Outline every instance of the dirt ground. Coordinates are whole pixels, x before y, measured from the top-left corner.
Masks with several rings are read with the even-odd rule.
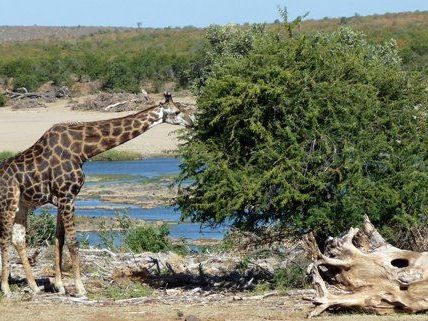
[[[140,320],[161,321],[185,320],[187,316],[194,316],[203,321],[233,321],[280,320],[304,320],[309,306],[300,307],[301,303],[287,297],[279,297],[272,300],[255,301],[235,301],[204,304],[184,304],[145,303],[129,306],[118,306],[114,305],[100,306],[89,306],[60,303],[14,302],[1,302],[0,307],[0,320],[27,321],[59,321],[63,320],[72,321],[86,320],[91,321],[115,321],[119,320],[128,321]],[[340,321],[381,321],[428,320],[428,315],[410,315],[381,316],[358,314],[343,314],[339,315],[325,314],[313,320],[325,321],[329,320]]]
[[[119,117],[122,117],[132,112],[113,112],[105,113],[101,112],[75,111],[66,108],[67,100],[59,100],[53,103],[47,104],[49,108],[43,108],[20,110],[13,110],[10,108],[0,108],[0,151],[9,151],[18,152],[26,149],[36,142],[43,134],[47,130],[54,124],[62,122],[79,121],[93,121]],[[178,144],[177,135],[173,133],[180,127],[167,124],[161,124],[140,136],[118,147],[121,150],[136,151],[147,157],[160,155],[166,151],[175,150]]]

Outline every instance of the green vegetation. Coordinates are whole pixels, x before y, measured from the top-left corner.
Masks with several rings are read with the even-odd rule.
[[[183,71],[188,69],[192,56],[199,45],[194,36],[200,39],[201,31],[190,29],[175,29],[153,30],[143,30],[111,31],[64,41],[35,41],[20,43],[5,43],[0,45],[0,77],[13,78],[13,84],[15,88],[24,87],[32,91],[45,82],[51,80],[58,85],[70,85],[73,81],[102,80],[105,90],[139,92],[141,83],[160,91],[160,84],[169,81],[175,81],[178,85],[186,86],[188,82],[186,75]]]
[[[291,262],[290,265],[285,268],[277,270],[274,275],[272,279],[272,287],[284,291],[291,289],[301,288],[305,288],[309,286],[307,278],[306,272],[308,265],[308,261],[302,262]]]
[[[45,82],[51,80],[58,85],[69,85],[75,81],[102,80],[104,90],[138,92],[141,85],[152,91],[161,91],[163,83],[173,81],[180,87],[187,87],[198,78],[200,66],[207,57],[202,49],[206,43],[204,36],[206,29],[188,28],[166,28],[162,29],[107,30],[75,39],[57,40],[50,39],[15,43],[0,43],[0,78],[13,78],[13,86],[17,88],[23,86],[32,91]],[[331,31],[345,25],[365,32],[370,40],[381,42],[393,38],[397,39],[399,50],[406,69],[413,70],[421,70],[427,77],[428,69],[428,52],[427,48],[428,32],[428,12],[390,14],[336,19],[308,20],[302,23],[301,32],[309,34],[319,31]],[[268,30],[275,32],[283,26],[280,22],[265,26]],[[247,24],[238,28],[244,30],[249,28]]]
[[[270,280],[259,282],[253,290],[254,294],[262,294],[269,291],[273,290],[277,290],[284,293],[291,289],[298,289],[307,288],[309,284],[307,279],[306,272],[308,262],[304,262],[305,265],[291,264],[291,266],[286,268],[276,270],[273,276]]]
[[[123,161],[140,160],[142,157],[140,153],[139,152],[129,151],[125,151],[113,149],[100,154],[94,157],[89,161]]]
[[[117,224],[109,225],[105,222],[101,222],[99,229],[99,234],[102,242],[101,246],[106,247],[112,250],[129,250],[135,253],[145,252],[146,251],[155,253],[168,251],[169,250],[180,250],[177,246],[173,245],[168,237],[169,233],[169,229],[167,225],[163,225],[159,227],[151,225],[136,225],[134,221],[125,214],[117,212],[116,217]],[[115,238],[118,235],[122,243],[119,247],[115,242]]]
[[[125,234],[124,241],[125,246],[135,253],[139,253],[148,251],[157,253],[166,251],[171,248],[171,244],[167,237],[169,234],[169,229],[166,224],[158,228],[150,225],[148,226],[139,226],[135,228],[131,229]]]
[[[38,215],[31,213],[28,217],[28,226],[26,234],[27,242],[30,247],[35,247],[52,243],[55,237],[56,231],[56,216],[51,214],[47,211],[43,211]]]
[[[380,45],[370,42],[364,34],[346,27],[334,32],[289,35],[287,28],[280,27],[276,31],[255,27],[249,31],[230,28],[214,28],[208,35],[205,57],[216,57],[201,70],[202,79],[198,101],[199,112],[196,126],[182,137],[187,141],[180,150],[183,161],[181,174],[178,183],[183,185],[177,199],[184,218],[209,224],[231,223],[242,229],[251,230],[264,225],[278,225],[302,233],[313,229],[322,240],[326,235],[335,235],[361,222],[364,214],[368,214],[373,222],[382,229],[405,229],[420,224],[426,224],[428,192],[427,157],[428,135],[427,128],[427,83],[420,73],[407,71],[402,64],[395,42],[390,40]]]
[[[0,162],[4,161],[5,160],[14,156],[15,154],[15,153],[8,151],[1,151],[0,154]]]

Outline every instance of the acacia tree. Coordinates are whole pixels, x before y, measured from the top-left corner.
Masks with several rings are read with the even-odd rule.
[[[206,49],[211,62],[205,69],[205,79],[199,82],[198,113],[195,127],[182,136],[186,140],[179,151],[183,160],[179,179],[180,193],[176,200],[184,218],[208,224],[228,223],[250,230],[260,226],[278,224],[303,232],[310,229],[318,232],[320,236],[337,233],[362,221],[365,213],[384,233],[395,228],[408,228],[426,221],[428,210],[428,175],[427,86],[418,75],[403,70],[394,41],[379,45],[369,43],[363,33],[344,28],[336,32],[289,36],[285,33],[271,32],[259,29],[254,35],[244,52],[234,52],[229,41],[225,54],[214,45],[208,45]],[[209,32],[216,34],[222,31],[217,28]]]

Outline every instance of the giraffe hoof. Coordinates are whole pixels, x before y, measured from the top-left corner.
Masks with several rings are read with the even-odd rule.
[[[54,283],[54,288],[58,294],[63,295],[65,295],[65,290],[64,286],[61,281],[60,283]]]
[[[82,289],[78,289],[76,295],[78,297],[86,297],[87,293],[85,289],[84,288]]]
[[[64,286],[55,286],[55,288],[58,294],[61,295],[65,295],[65,290]]]
[[[79,290],[78,292],[77,290],[76,296],[79,298],[86,298],[86,290]]]
[[[36,287],[32,289],[34,294],[40,294],[42,290],[40,287],[36,286]]]

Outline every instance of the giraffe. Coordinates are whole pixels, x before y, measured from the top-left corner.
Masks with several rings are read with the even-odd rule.
[[[140,135],[154,126],[163,123],[187,126],[192,126],[192,117],[189,111],[185,110],[180,104],[174,103],[170,94],[165,92],[165,102],[142,111],[125,117],[91,122],[56,124],[44,133],[42,137],[32,146],[26,150],[0,164],[0,242],[2,263],[1,284],[1,289],[6,296],[10,296],[11,292],[8,284],[9,270],[8,262],[9,258],[8,247],[11,242],[15,247],[22,262],[28,284],[32,291],[36,294],[40,291],[33,276],[26,252],[25,233],[28,213],[36,208],[46,204],[51,204],[57,207],[58,211],[55,241],[55,288],[61,294],[65,294],[61,273],[63,247],[66,242],[71,258],[76,291],[78,296],[84,296],[86,291],[81,280],[78,247],[74,225],[75,200],[85,180],[84,173],[82,167],[85,161],[96,155],[122,144]]]

